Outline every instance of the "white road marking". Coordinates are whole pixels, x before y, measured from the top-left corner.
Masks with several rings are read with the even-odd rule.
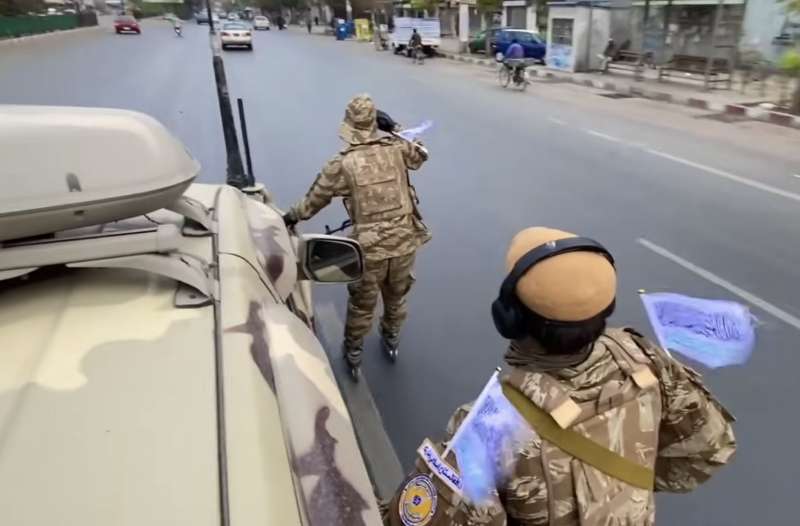
[[[793,174],[793,177],[800,179],[800,174]]]
[[[623,140],[613,136],[612,136],[595,130],[588,129],[584,130],[591,135],[613,142],[620,143],[624,142]]]
[[[800,318],[792,315],[761,298],[698,266],[686,260],[664,248],[644,238],[639,238],[636,242],[655,253],[678,264],[693,273],[703,278],[712,283],[725,289],[778,319],[790,325],[800,331]]]
[[[705,165],[659,151],[654,149],[646,148],[645,151],[654,155],[701,170],[716,176],[734,181],[747,186],[789,199],[800,202],[800,195],[756,181]]]
[[[554,117],[549,117],[548,120],[549,121],[553,123],[558,125],[565,126],[566,124],[566,122]]]

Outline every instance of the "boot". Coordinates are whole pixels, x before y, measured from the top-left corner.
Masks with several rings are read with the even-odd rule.
[[[399,345],[399,335],[397,334],[390,333],[381,329],[381,342],[384,351],[392,362],[396,361],[398,357]]]
[[[349,344],[346,341],[343,345],[343,354],[348,366],[352,380],[355,382],[359,382],[360,374],[361,354],[363,350],[362,346],[357,346]]]

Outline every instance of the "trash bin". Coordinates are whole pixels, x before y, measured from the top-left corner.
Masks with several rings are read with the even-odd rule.
[[[348,31],[347,24],[343,23],[341,23],[337,25],[336,30],[336,39],[339,40],[344,40],[346,39],[348,35]]]

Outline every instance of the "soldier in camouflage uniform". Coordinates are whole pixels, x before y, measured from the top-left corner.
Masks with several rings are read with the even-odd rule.
[[[506,265],[520,276],[505,302],[517,301],[523,315],[514,322],[519,329],[504,359],[510,367],[503,377],[504,389],[512,388],[524,405],[532,405],[558,429],[570,430],[592,441],[620,464],[631,463],[650,476],[638,487],[610,474],[621,471],[578,458],[535,432],[512,455],[513,460],[508,477],[498,481],[493,501],[479,505],[469,502],[442,482],[420,456],[416,468],[389,505],[385,520],[386,525],[564,525],[654,525],[654,491],[689,492],[705,481],[721,466],[730,461],[736,447],[732,426],[733,418],[703,385],[698,374],[631,329],[607,329],[604,322],[613,310],[616,291],[616,276],[611,255],[603,251],[566,251],[541,259],[526,270],[521,260],[538,248],[557,249],[574,235],[546,228],[530,228],[519,233],[511,243]],[[468,404],[458,409],[448,424],[447,439],[451,438],[470,410]],[[457,470],[458,460],[451,453],[446,459]],[[507,324],[500,320],[498,330],[508,333]]]
[[[360,242],[365,254],[366,266],[362,281],[349,285],[349,293],[344,348],[353,376],[357,381],[363,346],[363,339],[371,329],[372,318],[380,294],[384,307],[381,329],[383,345],[392,358],[396,357],[401,327],[407,316],[406,297],[414,281],[412,272],[417,249],[431,237],[416,208],[416,196],[408,177],[408,170],[418,170],[429,156],[420,143],[413,143],[379,131],[376,106],[368,95],[358,95],[348,105],[338,134],[347,146],[324,166],[305,197],[286,214],[285,221],[290,225],[311,218],[335,197],[343,197],[353,224],[352,237]],[[387,126],[395,126],[389,117],[380,128],[388,133]]]

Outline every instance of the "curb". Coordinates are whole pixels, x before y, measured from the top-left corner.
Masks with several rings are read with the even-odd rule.
[[[573,75],[555,72],[543,69],[528,69],[530,75],[572,83],[577,85],[673,104],[734,115],[778,125],[800,129],[800,116],[783,113],[760,108],[734,104],[722,104],[700,98],[675,95],[669,93],[646,89],[636,86],[618,86],[611,81],[586,79]],[[447,59],[479,65],[492,66],[494,61],[469,57],[462,55],[444,52],[438,54]]]
[[[0,46],[7,45],[19,44],[30,41],[41,39],[58,35],[72,34],[84,31],[103,29],[105,28],[99,24],[95,26],[82,27],[65,30],[54,31],[6,39],[0,39]]]

